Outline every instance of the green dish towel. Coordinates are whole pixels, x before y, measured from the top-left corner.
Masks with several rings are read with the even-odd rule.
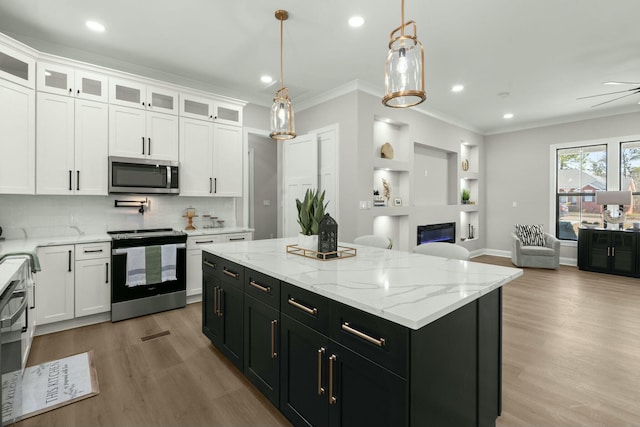
[[[145,256],[146,284],[162,283],[162,271],[161,246],[149,246],[145,248]]]
[[[21,252],[12,252],[3,254],[0,258],[0,262],[5,258],[11,256],[26,256],[30,258],[30,264],[32,272],[35,273],[41,271],[41,269],[38,256],[34,252],[25,251]]]

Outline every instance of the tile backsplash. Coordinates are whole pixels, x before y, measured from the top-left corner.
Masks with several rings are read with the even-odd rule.
[[[237,211],[235,203],[241,203],[241,199],[229,198],[204,198],[173,196],[133,195],[89,196],[54,196],[0,195],[0,226],[3,230],[2,236],[8,239],[37,237],[86,235],[103,233],[110,230],[171,227],[177,229],[184,229],[188,221],[182,216],[187,208],[195,208],[197,216],[193,221],[195,227],[200,229],[204,225],[203,214],[212,214],[225,221],[225,226],[243,225],[236,220]],[[149,201],[144,214],[140,214],[137,207],[114,207],[115,200],[127,200],[140,201],[145,199]]]

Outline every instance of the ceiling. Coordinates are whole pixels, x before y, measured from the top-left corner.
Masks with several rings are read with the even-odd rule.
[[[294,105],[308,105],[319,96],[351,82],[383,96],[384,70],[390,32],[400,25],[401,0],[224,0],[158,0],[150,1],[114,0],[1,0],[0,5],[0,31],[42,51],[130,71],[155,70],[222,94],[266,106],[271,105],[279,73],[279,24],[274,15],[276,9],[287,9],[291,17],[284,24],[284,79]],[[577,101],[578,97],[633,88],[602,85],[609,80],[640,82],[640,32],[638,28],[639,0],[406,0],[405,18],[417,22],[418,36],[424,46],[427,100],[417,108],[477,132],[487,134],[640,110],[640,93],[592,109],[594,104],[613,98],[605,96]],[[83,23],[90,18],[106,25],[106,32],[99,34],[88,31]],[[361,15],[366,23],[356,30],[346,24],[351,15]],[[265,73],[277,80],[269,86],[259,80]],[[451,93],[454,83],[466,86],[462,93]],[[515,115],[508,121],[502,116],[509,111]]]

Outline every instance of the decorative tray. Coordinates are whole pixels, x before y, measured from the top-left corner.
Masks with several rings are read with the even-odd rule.
[[[323,261],[339,259],[353,257],[357,255],[357,250],[354,248],[339,246],[337,251],[325,252],[321,252],[305,249],[294,244],[292,245],[286,245],[286,252],[288,253],[305,257],[312,259],[318,259]]]

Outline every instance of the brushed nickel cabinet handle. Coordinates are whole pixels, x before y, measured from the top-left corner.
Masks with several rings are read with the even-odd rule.
[[[217,297],[217,287],[214,287],[213,290],[213,297],[214,313],[217,317],[218,314]]]
[[[615,247],[610,248],[612,249],[612,255],[610,256],[615,257]]]
[[[219,296],[218,300],[219,310],[219,317],[223,317],[224,315],[224,313],[222,309],[222,300],[224,296],[224,290],[221,288],[219,288]]]
[[[317,351],[318,357],[318,366],[317,373],[318,371],[317,391],[318,395],[322,395],[325,393],[325,389],[322,386],[322,363],[323,357],[325,353],[325,349],[326,348],[322,347]]]
[[[278,321],[276,320],[272,320],[271,323],[271,358],[274,359],[278,356],[276,351],[275,350],[275,341],[276,329]]]
[[[297,302],[294,298],[290,297],[289,296],[288,303],[289,304],[307,313],[312,315],[317,316],[317,308],[310,308],[302,304]]]
[[[216,264],[210,262],[206,260],[204,261],[203,262],[204,265],[214,269],[216,268]]]
[[[329,405],[333,405],[337,403],[337,399],[333,395],[333,369],[334,363],[337,359],[336,355],[332,354],[329,358]]]
[[[368,335],[349,326],[349,322],[345,322],[341,325],[343,330],[359,337],[367,341],[380,347],[384,347],[385,343],[385,339],[383,338],[376,339]]]
[[[266,287],[259,284],[253,280],[251,280],[250,283],[251,286],[263,292],[270,294],[271,292],[271,287],[267,286]]]

